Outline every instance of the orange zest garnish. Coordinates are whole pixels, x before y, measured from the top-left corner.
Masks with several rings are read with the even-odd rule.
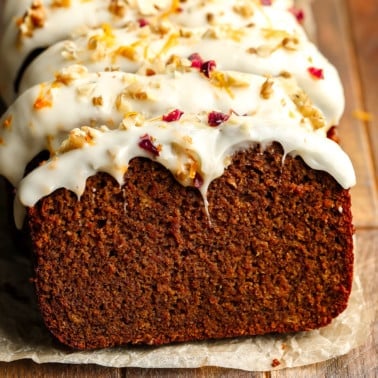
[[[368,122],[373,120],[373,114],[362,110],[356,110],[353,112],[353,116],[357,119],[359,120]]]
[[[46,88],[46,84],[41,84],[40,87],[40,92],[33,105],[34,109],[39,110],[48,107],[52,107],[53,103],[52,98],[51,88]]]

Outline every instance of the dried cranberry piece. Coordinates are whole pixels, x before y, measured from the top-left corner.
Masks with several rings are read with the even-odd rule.
[[[311,76],[317,79],[324,79],[324,76],[323,69],[318,68],[314,67],[309,67],[308,70]]]
[[[171,122],[176,121],[180,119],[183,113],[181,110],[177,109],[175,109],[167,114],[162,116],[162,120],[167,122]]]
[[[332,140],[337,143],[341,142],[337,134],[337,128],[336,126],[332,126],[327,132],[327,138]]]
[[[155,156],[159,156],[160,152],[158,148],[153,144],[151,136],[147,135],[149,134],[144,134],[146,135],[141,136],[138,144],[140,148],[141,148],[149,152],[153,155]]]
[[[272,1],[270,0],[261,0],[261,4],[264,5],[268,6],[272,5]]]
[[[146,19],[142,18],[138,20],[138,23],[140,27],[144,27],[148,25],[149,25],[149,21]]]
[[[192,53],[188,58],[191,62],[191,67],[195,68],[200,69],[203,63],[203,60],[201,56],[197,53]]]
[[[204,183],[203,177],[202,177],[197,171],[193,180],[193,183],[194,187],[198,189],[201,188]]]
[[[209,78],[210,76],[210,72],[214,69],[216,68],[216,63],[214,60],[210,60],[203,63],[202,64],[200,68],[200,70],[205,76]]]
[[[213,127],[219,126],[222,123],[228,120],[230,116],[227,114],[219,112],[213,111],[208,114],[208,124]]]
[[[303,23],[305,16],[305,14],[303,10],[298,8],[292,7],[289,10],[295,17],[299,23]]]

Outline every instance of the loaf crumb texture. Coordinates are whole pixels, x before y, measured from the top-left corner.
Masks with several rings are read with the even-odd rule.
[[[309,330],[326,325],[346,307],[352,281],[353,249],[349,191],[342,189],[331,176],[324,172],[312,170],[298,157],[284,156],[280,144],[274,143],[263,151],[259,146],[235,154],[224,175],[212,182],[207,194],[209,214],[205,212],[204,201],[198,189],[180,185],[164,167],[143,157],[133,159],[125,176],[125,183],[122,187],[109,175],[101,172],[88,179],[86,189],[80,199],[65,189],[60,189],[28,209],[28,221],[35,253],[35,286],[45,323],[52,333],[65,344],[78,349],[91,349],[127,344],[146,344],[157,345],[174,342]]]

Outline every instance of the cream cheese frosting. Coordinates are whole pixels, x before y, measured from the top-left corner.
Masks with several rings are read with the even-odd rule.
[[[214,60],[220,69],[253,73],[263,75],[277,76],[284,72],[293,75],[315,105],[323,111],[329,126],[338,124],[344,108],[343,91],[337,71],[308,39],[291,26],[295,21],[291,20],[284,29],[259,28],[255,26],[238,28],[224,25],[196,28],[182,28],[172,25],[166,25],[163,35],[157,24],[140,27],[136,22],[123,29],[113,29],[107,24],[101,29],[92,30],[77,39],[59,42],[48,49],[35,60],[25,72],[20,88],[21,92],[31,86],[54,77],[56,71],[70,64],[83,64],[91,71],[119,70],[129,72],[137,72],[143,74],[159,73],[173,56],[184,59],[197,52],[204,60]],[[322,70],[324,78],[320,79],[313,76],[309,71],[312,66]]]
[[[198,71],[178,71],[150,77],[119,72],[88,73],[86,67],[78,65],[69,67],[58,74],[55,81],[42,83],[24,92],[6,112],[0,121],[3,126],[0,130],[0,171],[15,187],[22,176],[27,163],[43,149],[49,149],[53,155],[68,131],[78,126],[87,125],[115,127],[127,115],[137,112],[148,118],[159,116],[174,109],[180,109],[186,112],[195,113],[211,109],[220,112],[253,115],[262,105],[271,107],[266,109],[265,114],[285,108],[285,117],[296,114],[296,120],[302,128],[313,130],[313,126],[308,118],[303,117],[291,98],[297,93],[298,87],[289,79],[268,79],[262,76],[228,71],[215,71],[209,79]],[[265,82],[270,84],[278,89],[272,90],[272,97],[266,100],[259,95]],[[325,135],[327,125],[319,113],[318,123],[314,132]]]
[[[47,47],[58,41],[69,38],[72,34],[87,28],[92,28],[107,23],[115,27],[122,27],[126,22],[142,19],[158,19],[162,21],[168,19],[183,26],[196,27],[211,23],[216,24],[224,23],[241,26],[253,23],[259,26],[283,28],[293,17],[287,10],[294,2],[285,0],[272,0],[270,6],[263,6],[261,0],[214,0],[205,2],[201,0],[194,0],[183,2],[176,0],[92,0],[88,1],[78,0],[27,0],[13,1],[9,0],[5,2],[2,22],[0,44],[0,50],[6,52],[0,62],[3,80],[0,84],[0,93],[9,105],[15,97],[13,85],[22,63],[33,50]],[[300,33],[302,29],[299,25],[295,25],[296,30]]]
[[[208,76],[198,71],[177,70],[150,77],[119,72],[88,73],[84,66],[73,66],[58,74],[55,81],[42,83],[24,92],[0,119],[0,173],[15,186],[19,203],[31,207],[37,200],[58,188],[65,187],[72,190],[80,196],[85,186],[86,179],[97,172],[104,171],[112,175],[121,183],[130,159],[139,156],[146,156],[164,165],[185,185],[196,185],[193,180],[199,175],[203,184],[199,187],[206,201],[206,190],[211,181],[223,173],[233,152],[257,143],[264,146],[274,141],[280,142],[286,154],[300,155],[310,167],[328,172],[345,188],[354,185],[355,177],[351,162],[340,146],[326,137],[326,122],[314,124],[310,111],[303,112],[295,101],[298,86],[291,79],[273,78],[237,72],[213,70]],[[23,174],[28,162],[42,150],[50,150],[50,159],[23,178]],[[219,124],[210,124],[209,114],[221,115]],[[142,138],[147,138],[147,148],[141,147]],[[172,120],[168,116],[173,111],[180,111]]]

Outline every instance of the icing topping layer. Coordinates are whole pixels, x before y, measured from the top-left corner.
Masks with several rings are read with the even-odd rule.
[[[282,144],[285,154],[300,155],[309,166],[315,169],[326,170],[336,178],[343,186],[348,187],[354,184],[353,168],[348,157],[336,143],[317,134],[311,134],[304,129],[300,130],[283,125],[278,113],[269,115],[262,109],[253,116],[238,116],[233,114],[217,128],[208,125],[209,113],[195,114],[189,113],[178,121],[166,122],[159,120],[146,120],[140,125],[131,120],[121,124],[118,129],[110,130],[106,127],[98,128],[83,127],[72,131],[69,138],[62,145],[62,152],[24,178],[20,183],[18,194],[21,203],[27,206],[33,206],[41,197],[51,194],[54,190],[63,187],[73,191],[79,196],[84,192],[86,179],[100,171],[110,173],[121,185],[129,162],[135,157],[147,157],[160,163],[170,170],[181,184],[198,187],[205,199],[208,186],[213,180],[222,175],[233,153],[246,148],[252,144],[259,143],[264,146],[276,141]],[[264,114],[264,122],[259,119]],[[299,120],[294,118],[292,123]],[[332,159],[328,158],[331,153]]]
[[[0,93],[9,105],[15,96],[13,85],[22,63],[33,50],[47,47],[58,41],[66,39],[78,32],[107,23],[115,27],[123,27],[128,21],[146,20],[171,21],[182,26],[191,27],[196,27],[208,24],[228,24],[241,27],[252,23],[261,27],[285,28],[288,23],[299,33],[303,32],[300,26],[293,22],[294,18],[288,10],[292,5],[293,1],[281,0],[273,0],[269,6],[263,6],[261,0],[214,0],[206,2],[202,0],[193,0],[182,2],[175,0],[92,0],[88,1],[78,0],[63,1],[57,0],[19,0],[15,1],[7,0],[4,6],[0,43],[0,51],[6,51],[0,62],[0,68],[3,73],[4,82],[0,82]]]
[[[77,39],[63,41],[54,45],[38,57],[25,72],[20,88],[21,92],[31,86],[54,77],[56,71],[70,64],[83,64],[92,72],[111,70],[119,70],[127,72],[135,72],[149,76],[164,71],[167,65],[178,59],[185,60],[181,63],[188,66],[187,58],[196,52],[205,61],[214,60],[219,69],[230,70],[266,75],[278,76],[283,73],[294,76],[316,106],[323,110],[329,126],[338,124],[344,107],[342,87],[336,70],[302,34],[291,30],[290,25],[297,21],[292,21],[285,29],[258,28],[254,26],[238,28],[227,25],[220,25],[198,28],[182,28],[167,24],[163,32],[158,25],[148,25],[141,27],[135,22],[122,29],[113,29],[108,25],[103,25],[102,29],[92,30]],[[318,67],[322,69],[323,78],[314,77],[310,69]]]
[[[150,77],[119,72],[88,73],[83,66],[74,66],[58,74],[55,81],[41,84],[28,90],[9,108],[0,121],[2,126],[0,133],[0,173],[9,179],[18,190],[18,198],[21,204],[31,206],[41,197],[60,187],[66,187],[80,195],[84,188],[87,177],[99,171],[109,172],[121,183],[129,161],[135,156],[146,156],[159,162],[172,171],[179,181],[185,185],[196,185],[196,177],[202,183],[199,188],[206,199],[206,188],[212,180],[222,174],[233,152],[258,142],[263,146],[274,141],[281,142],[286,154],[300,155],[310,167],[327,171],[346,189],[355,183],[353,167],[348,157],[336,143],[326,138],[327,125],[323,120],[323,127],[315,127],[311,118],[303,114],[312,114],[311,108],[305,113],[296,103],[298,88],[291,79],[267,78],[262,76],[229,71],[212,70],[205,74],[199,71],[176,71]],[[46,149],[50,151],[51,159],[22,178],[25,167],[34,156]],[[195,93],[190,93],[191,88],[195,89]]]
[[[16,188],[15,214],[20,227],[22,206],[33,206],[40,198],[63,186],[81,196],[88,177],[100,171],[110,173],[121,185],[129,163],[134,157],[147,157],[164,165],[182,185],[198,187],[206,204],[206,191],[211,182],[222,174],[229,164],[233,153],[257,144],[263,148],[273,142],[280,142],[285,154],[298,155],[312,168],[328,172],[344,189],[355,185],[355,175],[350,159],[337,143],[327,138],[327,131],[339,121],[344,105],[343,92],[337,72],[307,38],[299,24],[288,8],[292,6],[292,1],[276,0],[266,7],[261,0],[164,1],[144,0],[49,0],[5,2],[1,50],[7,51],[1,64],[6,80],[0,89],[9,101],[15,96],[12,86],[20,66],[19,62],[36,48],[51,46],[35,60],[25,72],[20,87],[22,93],[0,119],[0,171]],[[49,151],[50,158],[24,176],[27,164],[43,150]]]

